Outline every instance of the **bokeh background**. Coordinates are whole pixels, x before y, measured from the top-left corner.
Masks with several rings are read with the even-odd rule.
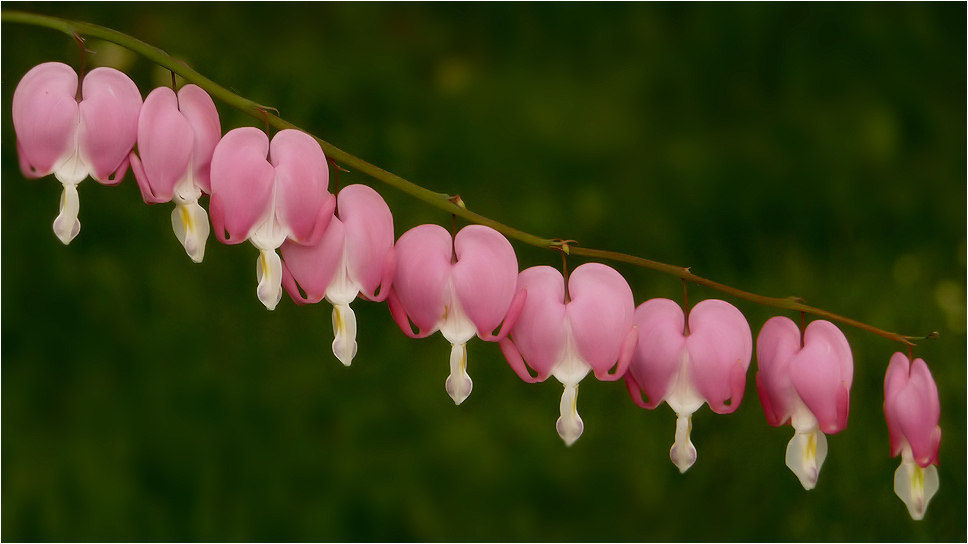
[[[45,60],[79,64],[78,45],[55,30],[2,24],[2,535],[4,541],[966,541],[966,52],[964,3],[864,4],[223,4],[18,4],[5,2],[2,8],[42,12],[107,25],[160,47],[217,81],[349,152],[435,191],[460,194],[470,209],[533,233],[691,267],[699,275],[769,296],[797,295],[814,305],[907,335],[941,334],[917,347],[938,381],[942,405],[941,487],[922,522],[913,522],[892,489],[894,469],[882,412],[884,371],[897,343],[846,327],[856,364],[849,428],[832,437],[818,487],[806,493],[783,462],[792,429],[767,426],[750,371],[744,403],[729,417],[701,409],[693,419],[698,462],[682,476],[668,459],[675,423],[671,409],[641,410],[629,400],[623,384],[584,380],[578,401],[586,433],[567,449],[554,430],[561,388],[555,381],[526,385],[509,369],[496,345],[472,340],[468,359],[475,392],[457,408],[443,390],[449,346],[439,335],[419,341],[404,337],[381,304],[357,302],[360,352],[348,370],[331,355],[330,306],[297,307],[287,298],[271,313],[255,298],[255,248],[210,242],[203,265],[191,264],[169,228],[170,205],[145,206],[131,174],[117,188],[86,181],[80,187],[82,232],[67,248],[51,232],[61,187],[51,178],[28,182],[19,174],[9,106],[15,85],[30,67]],[[339,184],[368,183],[382,193],[394,211],[397,235],[420,223],[450,223],[450,217],[360,173],[340,173]],[[129,73],[145,95],[170,77],[143,59],[92,40],[87,65],[116,65]],[[681,297],[680,280],[619,264],[639,303],[655,296]],[[522,267],[561,262],[555,253],[514,243]],[[756,332],[774,310],[735,300]],[[224,130],[258,123],[219,103]],[[691,301],[718,295],[693,286]]]

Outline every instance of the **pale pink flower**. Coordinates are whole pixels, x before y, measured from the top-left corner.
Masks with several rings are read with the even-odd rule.
[[[940,404],[937,386],[925,362],[921,359],[915,359],[912,364],[906,355],[898,352],[892,356],[886,374],[884,388],[885,393],[884,410],[889,432],[892,458],[901,455],[902,461],[895,474],[895,492],[907,506],[912,519],[919,520],[923,518],[929,502],[939,488],[939,480],[936,466],[941,438],[940,417]]]
[[[234,244],[249,240],[261,252],[257,263],[258,297],[268,309],[273,310],[281,298],[282,263],[276,251],[287,239],[299,244],[312,245],[317,244],[334,215],[335,199],[328,191],[328,167],[325,155],[317,141],[304,132],[288,129],[279,131],[270,142],[264,132],[252,127],[242,127],[228,132],[217,145],[212,158],[210,214],[215,235],[222,243]]]
[[[756,380],[759,397],[768,421],[773,427],[789,423],[796,431],[786,450],[786,463],[807,490],[815,488],[827,452],[826,434],[834,434],[846,428],[849,409],[849,391],[852,383],[853,361],[850,347],[844,334],[830,321],[816,320],[809,324],[803,332],[801,346],[801,332],[797,325],[787,317],[776,316],[765,323],[757,339],[757,353],[758,369]]]
[[[113,185],[122,181],[128,167],[128,156],[136,141],[138,116],[143,102],[138,88],[126,75],[112,68],[102,67],[91,70],[84,78],[79,101],[77,95],[78,77],[72,68],[62,63],[48,62],[32,68],[19,82],[12,99],[12,117],[16,133],[20,168],[24,176],[31,179],[53,174],[63,187],[59,214],[53,223],[54,233],[66,245],[79,233],[77,185],[89,175],[102,184]]]
[[[524,295],[516,296],[518,264],[513,248],[504,236],[490,227],[479,225],[469,225],[460,230],[455,237],[438,225],[426,224],[417,226],[403,234],[395,244],[396,270],[388,302],[392,316],[403,332],[413,338],[423,338],[439,330],[452,345],[450,360],[451,372],[445,383],[446,390],[457,405],[463,402],[471,392],[473,384],[466,370],[467,359],[466,342],[476,335],[485,340],[496,341],[504,337],[516,321],[524,302]],[[416,333],[412,331],[408,318],[419,329]],[[504,321],[504,325],[498,335],[492,334]]]
[[[174,201],[176,206],[171,216],[173,231],[194,263],[203,261],[206,242],[210,229],[207,214],[197,201],[205,193],[210,193],[210,167],[214,150],[221,136],[221,127],[216,107],[209,94],[196,85],[189,84],[182,87],[177,94],[168,87],[158,87],[148,95],[141,110],[138,123],[138,151],[130,154],[131,166],[145,202],[151,204]]]
[[[283,285],[296,304],[317,303],[325,297],[333,306],[334,354],[344,365],[349,366],[358,349],[356,339],[357,324],[355,314],[348,304],[358,297],[381,302],[388,296],[395,269],[393,217],[385,201],[376,191],[365,185],[348,185],[337,194],[337,216],[333,218],[319,242],[312,247],[287,241],[280,248],[283,261]]]
[[[650,299],[635,309],[634,321],[639,333],[638,345],[625,377],[633,401],[641,407],[652,409],[664,401],[678,414],[675,441],[669,455],[682,473],[696,461],[697,452],[690,438],[692,414],[706,402],[715,413],[730,413],[739,407],[745,390],[746,374],[752,354],[752,337],[748,323],[740,311],[725,301],[710,299],[696,304],[689,313],[688,326],[681,305],[669,299]],[[643,391],[649,401],[642,398]]]
[[[591,370],[599,380],[616,381],[624,374],[634,351],[637,335],[633,327],[634,298],[628,283],[617,271],[603,264],[587,263],[576,268],[569,277],[566,295],[564,276],[557,270],[547,266],[532,267],[520,272],[518,279],[519,292],[528,293],[524,308],[509,337],[499,341],[502,351],[513,370],[525,381],[531,383],[542,382],[551,374],[564,386],[556,429],[567,445],[573,444],[583,433],[583,423],[577,411],[578,384]],[[525,364],[536,372],[538,376],[531,376]]]

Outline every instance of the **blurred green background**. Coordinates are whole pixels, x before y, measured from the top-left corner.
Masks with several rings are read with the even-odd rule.
[[[941,333],[916,347],[938,380],[942,404],[941,487],[923,522],[913,522],[892,489],[894,469],[882,412],[884,370],[898,344],[846,327],[856,364],[849,428],[833,437],[817,490],[805,492],[783,461],[792,428],[768,426],[755,393],[753,362],[743,405],[729,417],[702,408],[693,419],[698,462],[682,476],[667,457],[676,425],[670,408],[642,411],[630,401],[623,384],[584,380],[578,403],[586,433],[568,449],[555,432],[560,384],[525,384],[509,369],[496,345],[474,340],[468,346],[474,394],[457,408],[443,390],[449,347],[440,336],[410,341],[397,329],[384,305],[357,302],[360,353],[349,370],[332,357],[329,305],[297,307],[287,298],[271,313],[255,298],[255,248],[209,242],[204,264],[192,264],[170,230],[170,205],[144,206],[131,173],[117,188],[86,181],[80,187],[82,232],[67,248],[51,232],[61,187],[52,177],[30,182],[19,175],[10,107],[14,86],[31,66],[46,61],[80,62],[74,40],[51,30],[4,23],[2,35],[2,539],[72,541],[966,541],[966,75],[965,4],[379,4],[20,4],[2,6],[102,23],[162,48],[212,79],[355,155],[438,192],[459,193],[470,209],[533,233],[691,267],[699,275],[769,296],[799,295],[814,305],[903,334]],[[339,184],[369,183],[384,195],[395,215],[397,234],[425,221],[449,224],[449,216],[360,174],[340,173]],[[91,40],[87,65],[110,64],[127,70],[145,95],[169,77],[143,59]],[[618,264],[640,302],[656,296],[681,297],[680,280]],[[554,253],[515,243],[521,267],[561,262]],[[734,300],[756,332],[774,310]],[[257,122],[219,104],[224,130]],[[694,286],[693,301],[718,294]]]

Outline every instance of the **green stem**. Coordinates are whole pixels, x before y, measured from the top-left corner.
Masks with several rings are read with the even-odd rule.
[[[768,297],[744,291],[694,275],[688,269],[617,252],[570,246],[567,241],[540,237],[508,226],[466,209],[459,198],[431,191],[369,163],[314,136],[328,157],[398,189],[416,198],[470,222],[491,227],[508,237],[533,246],[558,250],[564,253],[626,263],[672,275],[687,281],[719,291],[735,298],[762,305],[798,312],[803,312],[860,329],[911,346],[914,339],[934,337],[937,333],[922,337],[903,336],[818,308],[805,305],[797,297],[779,298]],[[278,129],[294,129],[310,133],[269,112],[270,108],[241,97],[195,71],[158,48],[117,31],[94,24],[49,16],[15,11],[3,11],[0,15],[2,21],[46,27],[63,32],[72,37],[85,36],[112,42],[134,52],[182,77],[186,81],[197,85],[222,102]]]

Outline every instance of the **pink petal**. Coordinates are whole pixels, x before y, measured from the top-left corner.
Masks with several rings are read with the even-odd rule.
[[[75,133],[77,129],[79,110],[76,98],[78,78],[73,69],[60,62],[48,62],[36,66],[26,73],[15,89],[12,101],[12,118],[17,138],[22,171],[27,178],[35,178],[48,175],[75,151]]]
[[[78,151],[92,169],[91,176],[102,184],[115,184],[120,182],[128,165],[127,158],[137,139],[139,114],[142,104],[141,92],[126,74],[112,68],[100,67],[94,69],[85,76],[82,87],[82,100],[79,105],[80,119],[78,138]]]
[[[425,224],[413,228],[401,235],[395,246],[395,251],[397,262],[393,285],[393,290],[400,307],[420,331],[419,336],[427,336],[437,330],[444,315],[447,290],[451,277],[452,237],[442,226],[431,224]]]
[[[782,412],[773,405],[768,388],[765,384],[764,374],[758,372],[755,376],[755,381],[759,398],[768,422],[772,426],[779,426],[785,424],[787,420],[782,419]]]
[[[527,290],[518,290],[511,302],[506,315],[499,331],[495,334],[488,333],[484,334],[479,333],[479,337],[486,341],[500,341],[508,336],[520,317],[526,303],[527,297]]]
[[[908,375],[910,371],[910,362],[907,356],[897,351],[891,358],[885,377],[884,389],[885,393],[884,411],[889,433],[892,457],[899,455],[906,441],[895,416],[895,402],[894,398],[905,386],[908,380]]]
[[[532,376],[528,370],[525,362],[517,347],[510,338],[504,337],[499,340],[499,346],[509,365],[521,379],[527,383],[536,383],[545,380],[548,374]]]
[[[210,170],[212,157],[216,146],[221,138],[221,127],[218,112],[212,99],[206,91],[193,84],[189,84],[182,87],[178,93],[178,108],[192,127],[194,135],[194,146],[192,156],[192,162],[194,182],[204,193],[210,194]]]
[[[685,343],[685,338],[683,334],[685,319],[681,306],[672,300],[656,298],[644,302],[635,309],[633,322],[638,331],[639,339],[627,373],[645,394],[649,401],[643,406],[652,409],[659,405],[669,393],[679,367],[679,355]],[[627,383],[630,387],[630,393],[632,383]],[[634,394],[632,400],[637,400]]]
[[[827,434],[833,434],[845,429],[847,421],[847,396],[852,380],[853,362],[851,350],[846,338],[839,328],[826,320],[815,320],[804,331],[804,348],[791,360],[789,369],[791,382],[800,398],[817,419],[821,430]]]
[[[326,158],[318,142],[306,133],[296,130],[286,129],[279,132],[273,137],[269,151],[270,162],[275,167],[276,183],[275,208],[279,224],[289,230],[289,237],[298,243],[313,244],[318,239],[329,220],[329,217],[321,217],[319,212],[327,200],[334,198],[327,190],[328,184],[328,166]],[[321,226],[316,224],[320,221],[324,222]]]
[[[651,409],[655,408],[658,403],[651,405],[644,400],[642,396],[642,388],[635,379],[631,372],[626,372],[624,379],[629,394],[635,404],[642,408]]]
[[[220,242],[234,244],[246,240],[254,227],[269,214],[275,171],[266,159],[269,149],[269,140],[263,132],[253,127],[241,127],[228,132],[217,145],[213,155],[211,169],[211,190],[210,213],[215,233]]]
[[[338,267],[341,263],[346,237],[346,228],[339,219],[333,218],[319,243],[314,246],[305,246],[288,240],[281,246],[280,251],[283,261],[283,284],[290,296],[297,304],[316,303],[323,299],[330,284],[336,275]],[[307,294],[304,298],[300,292],[299,288]]]
[[[891,435],[892,455],[896,456],[902,450],[905,441],[910,445],[915,461],[922,467],[937,463],[941,434],[938,424],[940,417],[940,404],[936,384],[925,362],[921,359],[917,359],[909,366],[906,356],[898,352],[892,356],[885,381],[885,414]]]
[[[689,314],[690,335],[687,339],[687,345],[692,363],[689,374],[696,389],[715,413],[731,413],[740,405],[745,388],[745,377],[752,355],[752,338],[749,325],[742,313],[732,305],[722,300],[708,299],[695,305]]]
[[[638,330],[633,326],[627,334],[623,342],[615,372],[606,376],[597,377],[601,380],[615,381],[621,378],[626,374],[638,342]]]
[[[543,381],[551,372],[562,356],[567,338],[564,282],[560,272],[548,266],[535,266],[522,271],[518,276],[518,289],[527,291],[525,303],[517,322],[511,330],[510,335],[521,356],[538,374],[538,381]],[[509,357],[509,362],[514,369],[516,364]]]
[[[606,377],[609,370],[618,360],[627,336],[633,325],[634,301],[632,291],[624,277],[612,268],[601,263],[586,263],[576,268],[571,274],[569,280],[569,292],[571,299],[566,310],[579,352],[600,380]]]
[[[347,186],[340,190],[337,200],[337,207],[340,221],[345,225],[348,273],[351,280],[357,283],[363,295],[373,300],[386,272],[392,275],[392,271],[384,271],[384,264],[394,242],[394,230],[392,213],[383,198],[373,189],[368,186],[355,184]],[[380,292],[384,297],[389,293],[388,289]]]
[[[776,316],[766,321],[757,338],[757,359],[758,369],[756,380],[759,397],[768,421],[773,426],[779,426],[788,423],[796,406],[798,395],[791,382],[789,368],[791,359],[800,351],[800,329],[789,317]]]
[[[504,320],[516,291],[518,271],[517,259],[510,242],[501,234],[492,228],[480,225],[468,225],[457,233],[454,243],[457,261],[453,266],[452,276],[456,293],[464,312],[475,326],[480,337],[489,336]]]
[[[178,100],[174,92],[169,87],[159,87],[152,91],[147,97],[141,110],[138,122],[138,156],[133,161],[133,171],[145,202],[150,204],[171,201],[176,184],[188,173],[194,142],[194,134],[192,127],[178,109]]]

